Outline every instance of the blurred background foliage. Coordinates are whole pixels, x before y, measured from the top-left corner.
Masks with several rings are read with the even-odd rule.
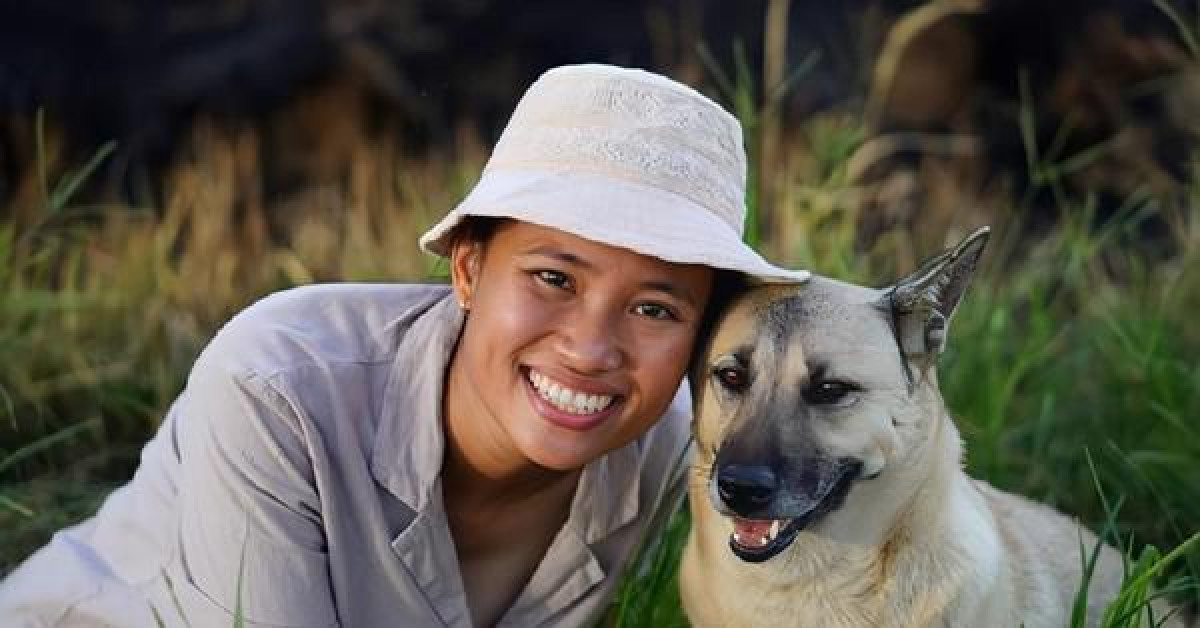
[[[180,388],[193,358],[225,318],[268,292],[314,281],[421,281],[442,272],[414,246],[416,237],[470,188],[520,92],[543,70],[559,63],[597,61],[645,67],[677,77],[716,97],[743,121],[752,162],[748,238],[775,261],[880,286],[981,223],[996,228],[984,269],[956,319],[941,374],[949,408],[960,421],[972,474],[1069,511],[1137,556],[1146,543],[1168,551],[1200,529],[1200,328],[1191,322],[1200,305],[1195,112],[1200,110],[1195,6],[1163,0],[939,0],[759,1],[663,0],[585,4],[473,0],[45,1],[0,4],[0,573],[7,571],[60,527],[88,515],[111,488],[129,479],[141,447]],[[620,602],[615,623],[662,626],[681,622],[673,589],[674,552],[688,529],[683,517]],[[1200,574],[1200,556],[1192,550],[1173,566],[1183,585]]]

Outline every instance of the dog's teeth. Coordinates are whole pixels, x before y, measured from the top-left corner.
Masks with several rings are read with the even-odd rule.
[[[764,546],[768,545],[771,541],[771,539],[766,536],[762,536],[759,543],[760,546]]]
[[[780,520],[774,520],[771,525],[767,534],[767,538],[772,540],[776,538],[778,534],[780,527]]]

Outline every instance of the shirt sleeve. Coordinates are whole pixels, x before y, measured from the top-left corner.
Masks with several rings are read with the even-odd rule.
[[[176,609],[189,625],[233,625],[237,616],[247,625],[280,626],[329,626],[337,623],[331,586],[321,510],[306,442],[306,433],[292,408],[263,376],[221,361],[222,354],[211,349],[193,367],[180,411],[176,435],[180,460],[178,554],[173,564],[176,581],[168,581]]]

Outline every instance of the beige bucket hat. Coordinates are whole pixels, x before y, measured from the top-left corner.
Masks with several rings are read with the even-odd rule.
[[[775,267],[744,243],[746,161],[739,122],[716,103],[689,87],[659,75],[640,70],[592,64],[557,67],[546,72],[527,89],[494,148],[478,182],[465,199],[419,239],[423,251],[447,256],[450,232],[467,216],[507,217],[557,229],[590,240],[670,261],[736,271],[770,282],[804,281],[810,273]]]

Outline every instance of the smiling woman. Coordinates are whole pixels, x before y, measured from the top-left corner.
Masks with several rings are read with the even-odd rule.
[[[509,221],[498,228],[488,243],[462,243],[452,248],[453,289],[470,314],[448,374],[444,421],[449,453],[443,469],[446,505],[468,599],[477,623],[490,624],[512,603],[567,519],[580,472],[588,463],[633,441],[665,414],[680,385],[708,296],[713,271],[706,266],[673,264],[528,223]],[[513,503],[532,499],[526,508],[513,508]]]
[[[689,450],[690,394],[681,381],[698,336],[722,299],[712,296],[729,276],[776,282],[804,281],[808,274],[775,268],[741,242],[745,168],[740,127],[733,117],[699,93],[656,74],[607,66],[569,66],[548,71],[524,95],[472,193],[420,240],[425,250],[449,258],[453,285],[347,284],[303,287],[266,298],[231,320],[203,352],[129,484],[113,493],[93,519],[61,532],[0,585],[0,623],[7,625],[252,625],[271,626],[590,625],[605,611],[638,544],[657,531],[677,505],[685,486],[684,458]]]

